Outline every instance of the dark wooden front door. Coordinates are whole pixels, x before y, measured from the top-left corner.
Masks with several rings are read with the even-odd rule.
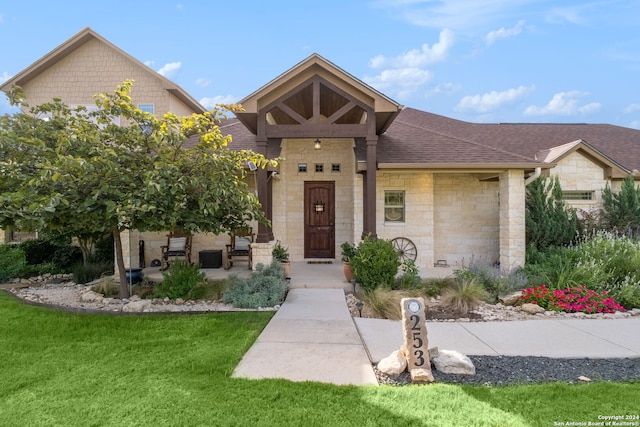
[[[323,181],[321,182],[304,182],[304,221],[305,225],[304,230],[304,254],[305,258],[335,258],[335,252],[334,236],[335,228],[335,183]]]

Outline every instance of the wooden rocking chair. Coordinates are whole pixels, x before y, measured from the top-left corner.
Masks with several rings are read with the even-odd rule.
[[[247,228],[245,229],[238,229],[230,235],[230,244],[226,244],[226,251],[224,259],[224,269],[227,270],[233,266],[233,261],[237,258],[245,258],[248,263],[248,269],[252,269],[252,253],[251,246],[254,242],[254,235],[251,228]]]
[[[168,269],[170,265],[169,260],[171,258],[181,258],[191,264],[191,250],[192,236],[181,231],[173,231],[167,237],[167,245],[161,246],[162,255],[161,256],[161,270],[163,271]]]

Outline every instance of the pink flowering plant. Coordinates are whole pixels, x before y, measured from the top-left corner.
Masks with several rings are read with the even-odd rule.
[[[612,297],[608,297],[606,290],[600,293],[586,288],[585,286],[562,289],[550,291],[544,284],[540,286],[526,289],[521,291],[523,302],[536,304],[548,310],[571,312],[580,312],[589,314],[596,313],[612,313],[616,311],[626,311],[624,307],[617,303]]]

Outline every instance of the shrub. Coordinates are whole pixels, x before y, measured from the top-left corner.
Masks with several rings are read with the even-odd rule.
[[[58,246],[54,251],[52,256],[51,261],[60,271],[65,272],[71,272],[74,266],[79,263],[83,263],[83,258],[81,249],[79,247],[71,245],[65,245],[63,246]]]
[[[547,183],[545,179],[539,178],[533,181],[527,188],[525,201],[526,207],[526,240],[528,245],[533,245],[539,249],[543,249],[552,246],[565,246],[570,244],[575,238],[577,231],[577,219],[575,211],[566,207],[563,199],[561,187],[557,175]]]
[[[433,297],[440,295],[444,292],[443,291],[450,287],[455,283],[455,279],[451,278],[430,278],[432,279],[427,279],[423,282],[422,289],[426,296]]]
[[[265,268],[264,264],[258,264],[255,271],[251,274],[249,278],[241,278],[234,274],[229,277],[229,287],[224,291],[222,301],[225,303],[230,303],[239,308],[248,308],[271,307],[281,303],[285,297],[287,285],[284,279],[284,270],[279,262],[273,262],[270,266]]]
[[[112,234],[108,234],[95,242],[94,251],[93,255],[91,258],[92,261],[98,263],[109,263],[113,265],[115,261],[114,239]]]
[[[486,298],[486,292],[483,286],[474,280],[469,280],[465,279],[456,281],[454,284],[443,293],[442,300],[443,304],[450,307],[459,313],[463,315],[467,314],[471,309],[479,305],[484,298]]]
[[[343,242],[341,245],[341,260],[344,262],[348,262],[350,263],[353,258],[357,253],[357,245],[354,244],[349,242]]]
[[[419,271],[412,259],[406,259],[400,267],[401,275],[395,279],[395,284],[394,289],[416,289],[422,287],[422,280],[419,275]]]
[[[370,310],[375,317],[380,318],[394,320],[398,320],[402,319],[401,308],[401,299],[407,297],[406,293],[388,290],[390,289],[377,288],[363,294],[361,298],[367,309]]]
[[[172,263],[171,268],[167,273],[163,273],[163,281],[155,286],[155,296],[159,298],[163,298],[167,297],[171,299],[183,298],[184,299],[199,299],[204,293],[204,285],[206,281],[206,275],[199,271],[198,265],[192,265],[185,261],[177,261]]]
[[[114,271],[113,264],[94,263],[90,263],[84,264],[80,263],[75,265],[72,272],[73,276],[73,280],[75,283],[82,284],[90,282],[101,277],[106,274],[113,275]]]
[[[377,239],[367,236],[360,244],[356,254],[352,259],[351,264],[354,275],[362,288],[366,291],[371,291],[380,286],[392,287],[400,264],[398,254],[390,241],[381,239]]]
[[[24,270],[26,266],[26,259],[24,251],[18,247],[13,247],[6,245],[0,245],[0,282],[2,282],[12,278],[18,277]]]
[[[527,281],[525,273],[518,269],[514,269],[508,272],[501,271],[498,267],[484,263],[476,262],[473,259],[470,264],[455,271],[454,273],[458,282],[474,282],[481,286],[485,291],[485,297],[488,302],[494,303],[498,301],[499,296],[514,290],[519,290],[526,287]]]
[[[37,265],[52,262],[53,254],[59,245],[47,239],[39,238],[38,239],[26,240],[19,244],[20,249],[24,250],[27,264],[32,265]]]

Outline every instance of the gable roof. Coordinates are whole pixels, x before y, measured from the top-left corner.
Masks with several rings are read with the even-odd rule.
[[[403,106],[396,102],[332,63],[318,54],[314,53],[260,88],[238,102],[242,105],[245,111],[235,115],[253,133],[257,133],[257,116],[260,109],[268,105],[282,95],[294,90],[314,76],[318,76],[359,100],[364,104],[371,106],[376,118],[376,133],[380,134],[384,132],[401,110]]]
[[[143,63],[119,48],[98,34],[90,28],[86,27],[58,46],[26,68],[0,85],[0,90],[7,92],[14,85],[23,86],[31,80],[39,75],[89,41],[95,39],[124,56],[130,61],[160,81],[162,87],[173,95],[194,111],[201,112],[207,111],[202,105],[183,89],[178,85],[156,72]]]

